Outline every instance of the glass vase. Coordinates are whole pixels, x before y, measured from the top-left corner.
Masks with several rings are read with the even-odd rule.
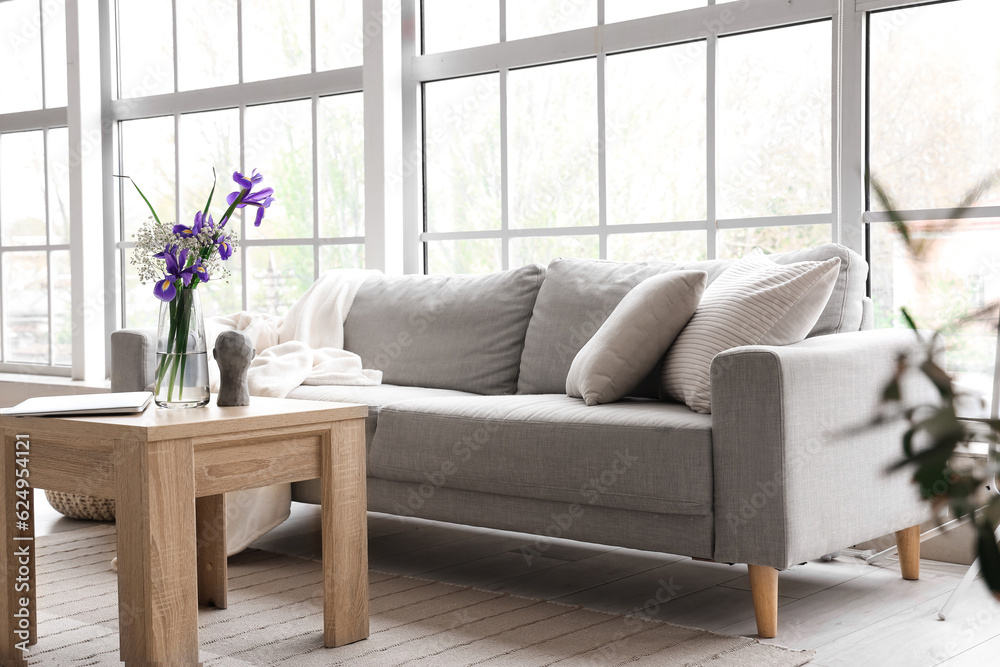
[[[210,401],[210,393],[206,338],[203,314],[197,289],[180,288],[172,301],[160,303],[156,353],[157,368],[154,395],[155,404],[163,408],[191,408],[205,406]]]

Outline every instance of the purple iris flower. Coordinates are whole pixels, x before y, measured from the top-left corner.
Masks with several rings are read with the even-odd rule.
[[[237,208],[243,208],[248,205],[256,207],[257,211],[254,226],[259,226],[263,219],[265,209],[269,207],[273,201],[273,188],[267,187],[252,193],[252,188],[261,182],[263,176],[254,169],[253,173],[248,177],[239,172],[234,172],[233,180],[242,187],[240,191],[230,193],[227,197],[227,203],[231,205],[238,200]]]
[[[170,275],[165,275],[162,279],[158,280],[154,288],[154,296],[164,302],[170,302],[176,297],[176,288],[174,284],[174,280]]]
[[[228,260],[233,253],[233,247],[226,236],[220,234],[214,241],[218,248],[219,255],[222,260]]]
[[[200,257],[195,263],[185,269],[185,272],[189,272],[190,276],[197,277],[202,282],[207,282],[210,280],[210,276],[207,270],[202,264]],[[191,280],[189,279],[184,283],[187,284]]]
[[[208,274],[201,265],[200,259],[190,266],[186,266],[189,249],[183,249],[178,253],[178,245],[169,245],[161,252],[152,257],[165,260],[166,268],[164,277],[158,281],[154,287],[154,295],[161,300],[169,302],[176,296],[176,284],[179,280],[185,286],[189,286],[194,276],[198,276],[203,281],[208,281]]]
[[[205,226],[210,229],[214,229],[214,222],[210,214],[205,220],[202,211],[195,213],[194,224],[190,227],[180,224],[175,224],[173,228],[173,233],[185,237],[193,237],[198,235]]]

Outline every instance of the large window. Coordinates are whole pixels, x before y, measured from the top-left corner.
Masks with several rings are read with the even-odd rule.
[[[0,0],[0,371],[43,372],[99,379],[110,328],[152,325],[158,305],[129,262],[134,232],[149,214],[135,190],[114,174],[132,176],[167,221],[189,222],[206,198],[215,168],[220,204],[232,186],[232,171],[261,170],[278,196],[260,229],[238,217],[241,251],[230,263],[232,282],[202,291],[209,315],[245,309],[281,314],[325,269],[366,266],[391,272],[487,272],[568,256],[631,260],[733,258],[758,246],[771,253],[838,240],[869,256],[877,326],[900,326],[899,307],[908,306],[923,326],[950,330],[949,366],[972,391],[988,397],[996,374],[994,314],[948,325],[998,296],[1000,189],[991,185],[960,219],[948,211],[968,189],[1000,169],[1000,49],[989,29],[1000,15],[995,0],[949,0],[916,5],[912,0],[551,0],[212,0],[99,0],[95,3]],[[890,214],[866,188],[866,167],[883,184],[918,239],[937,240],[924,272],[906,258],[889,224]]]
[[[241,252],[227,263],[232,272],[229,285],[211,285],[201,293],[207,314],[223,314],[244,309],[281,315],[325,269],[364,267],[364,134],[360,68],[363,49],[361,3],[351,0],[326,1],[224,0],[207,4],[181,0],[151,4],[142,0],[117,0],[119,100],[113,108],[118,124],[117,172],[131,177],[141,187],[161,217],[189,224],[210,193],[213,168],[218,176],[214,210],[235,187],[231,172],[259,170],[277,196],[259,229],[246,219],[238,220]],[[144,202],[126,180],[117,184],[118,258],[121,274],[124,327],[154,325],[158,304],[147,286],[140,285],[129,261],[134,232],[150,214]]]
[[[69,374],[72,346],[69,257],[68,136],[66,125],[67,88],[65,15],[63,3],[41,3],[36,0],[11,0],[0,4],[0,69],[5,75],[0,97],[0,330],[0,370]]]
[[[1000,150],[1000,48],[990,30],[1000,19],[1000,6],[992,0],[963,0],[875,13],[869,16],[870,64],[870,167],[873,178],[883,185],[899,215],[907,218],[915,242],[927,248],[922,261],[913,261],[889,223],[884,204],[872,193],[869,213],[873,300],[878,327],[902,327],[900,307],[906,307],[921,327],[947,332],[947,366],[973,398],[962,405],[966,416],[988,416],[995,377],[997,314],[980,310],[1000,297],[1000,184],[997,180]],[[967,192],[983,183],[981,195],[960,220],[952,219],[949,210],[959,204]]]
[[[568,256],[622,260],[738,257],[758,245],[769,252],[803,248],[830,241],[833,235],[832,122],[832,20],[738,31],[742,2],[723,15],[705,1],[645,2],[531,2],[511,0],[476,3],[422,0],[423,53],[417,60],[417,80],[422,83],[424,174],[424,236],[428,272],[483,272]],[[628,20],[627,30],[580,33],[573,30]],[[688,18],[671,32],[658,14],[684,11]],[[498,70],[481,72],[485,61],[499,61]],[[592,52],[565,58],[588,42]]]

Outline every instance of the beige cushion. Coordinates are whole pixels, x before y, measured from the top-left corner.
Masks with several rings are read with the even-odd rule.
[[[661,395],[681,401],[697,412],[711,413],[710,369],[713,358],[722,351],[744,345],[786,345],[803,340],[817,321],[827,304],[838,277],[840,258],[780,265],[771,262],[758,249],[734,263],[706,289],[698,308],[667,353],[662,368]]]
[[[625,296],[607,319],[573,359],[566,382],[566,393],[570,396],[583,398],[588,406],[614,402],[628,395],[656,365],[695,311],[706,287],[707,274],[700,271],[676,271],[653,276],[642,281]]]

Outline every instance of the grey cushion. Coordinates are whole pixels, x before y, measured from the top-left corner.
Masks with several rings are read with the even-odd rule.
[[[866,296],[863,300],[862,318],[859,330],[865,331],[874,329],[874,308],[872,299]]]
[[[841,259],[839,274],[832,294],[825,309],[807,337],[857,331],[862,328],[863,312],[868,266],[864,258],[852,250],[839,244],[830,243],[808,249],[767,255],[769,259],[779,264],[789,264],[804,261],[821,261],[836,257]],[[709,285],[735,260],[709,260],[679,264],[673,267],[678,270],[702,270],[707,272]]]
[[[364,367],[382,370],[384,383],[458,390],[483,394],[515,393],[524,335],[545,269],[538,265],[529,265],[516,270],[479,276],[381,276],[370,278],[359,289],[344,326],[345,348],[361,356]]]
[[[580,259],[555,259],[549,266],[535,304],[525,338],[516,392],[523,394],[563,393],[571,363],[579,351],[607,319],[621,300],[631,289],[650,276],[670,270],[674,265],[670,263],[625,263]]]
[[[382,384],[371,386],[319,386],[301,385],[288,394],[288,398],[302,400],[316,400],[364,404],[369,406],[369,411],[366,421],[366,444],[369,451],[376,431],[379,410],[386,404],[413,399],[470,396],[475,395],[464,392],[439,389]],[[308,502],[319,502],[320,479],[294,483],[292,487],[293,500],[298,501],[315,496],[316,501],[304,500]]]
[[[826,306],[838,276],[840,259],[835,257],[821,262],[814,261],[783,265],[772,262],[757,249],[733,265],[707,289],[692,318],[666,354],[662,367],[662,396],[680,400],[699,413],[711,413],[711,392],[709,374],[713,358],[722,351],[745,345],[786,345],[801,341],[811,329]]]
[[[474,397],[412,400],[383,406],[368,460],[370,475],[383,479],[546,500],[582,503],[611,508],[703,516],[712,514],[712,417],[695,414],[685,407],[644,399],[629,399],[616,403],[592,407],[563,394]]]
[[[460,391],[382,384],[383,385],[363,386],[327,385],[321,386],[301,385],[289,393],[287,398],[295,399],[365,404],[369,406],[369,412],[366,421],[366,442],[369,449],[374,435],[378,415],[382,406],[400,401],[424,398],[437,398],[475,395]]]
[[[671,271],[645,279],[626,295],[601,327],[574,358],[566,382],[566,392],[569,396],[582,397],[588,405],[612,403],[626,396],[657,366],[666,351],[696,310],[706,285],[706,273],[696,271]]]

